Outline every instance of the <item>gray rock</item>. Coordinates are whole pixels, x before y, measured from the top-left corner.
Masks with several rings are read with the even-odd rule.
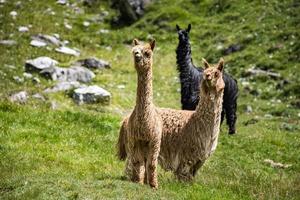
[[[245,77],[250,76],[268,76],[273,79],[278,79],[282,78],[281,74],[274,72],[263,70],[261,69],[251,68],[247,70],[243,73],[241,74]]]
[[[110,68],[110,66],[109,62],[106,61],[101,59],[95,58],[85,58],[87,59],[78,60],[76,64],[80,64],[78,65],[91,69],[99,69]]]
[[[25,26],[20,26],[18,29],[19,32],[28,32],[29,30],[29,28]]]
[[[98,86],[92,85],[94,86],[91,86],[75,89],[73,94],[73,98],[75,102],[79,104],[88,103],[88,104],[93,103],[100,103],[108,105],[110,102],[111,95],[109,92]]]
[[[68,0],[57,0],[57,4],[64,5],[66,5],[68,2]]]
[[[121,14],[117,22],[117,23],[121,24],[123,23],[127,24],[131,24],[139,19],[144,14],[145,10],[145,6],[151,2],[153,0],[115,0],[116,4]]]
[[[54,50],[57,51],[57,52],[69,55],[78,56],[80,55],[80,51],[78,50],[72,49],[68,47],[64,46],[57,48]]]
[[[43,47],[47,46],[47,43],[44,42],[39,40],[32,40],[30,43],[31,46],[38,47]]]
[[[39,57],[31,60],[27,60],[25,64],[25,71],[28,72],[39,72],[44,69],[49,68],[51,68],[57,65],[58,63],[59,62],[51,58],[47,57]]]
[[[12,40],[0,40],[0,44],[10,46],[16,45],[18,43],[16,41]]]
[[[44,101],[46,100],[44,96],[39,93],[35,93],[37,94],[32,95],[32,99],[33,98]]]
[[[46,93],[52,93],[56,92],[65,91],[71,90],[75,88],[83,87],[80,83],[76,81],[72,81],[68,82],[69,81],[62,81],[64,82],[59,82],[54,86],[52,88],[48,88],[45,90],[43,91]]]
[[[15,81],[15,82],[19,83],[23,83],[24,81],[24,79],[18,76],[13,76],[13,78]]]
[[[63,44],[57,37],[49,35],[39,34],[38,35],[32,36],[32,38],[33,40],[42,42],[48,44],[52,44],[58,46],[59,46]]]
[[[75,81],[84,82],[86,83],[91,81],[95,76],[95,74],[87,68],[75,66],[76,67],[67,68],[53,67],[47,68],[41,71],[40,74],[44,76],[53,80],[64,81]]]
[[[24,104],[26,103],[28,99],[28,95],[26,91],[22,91],[11,95],[9,98],[10,101],[13,102],[17,103]]]
[[[253,110],[251,106],[249,105],[246,106],[246,111],[247,113],[251,113]]]
[[[30,73],[24,72],[23,75],[24,78],[27,79],[32,79],[33,77],[34,76]]]

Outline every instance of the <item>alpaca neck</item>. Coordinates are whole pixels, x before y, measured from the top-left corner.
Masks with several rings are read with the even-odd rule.
[[[217,93],[214,91],[210,91],[206,92],[202,87],[200,93],[200,100],[195,111],[192,123],[196,125],[196,129],[200,129],[196,132],[201,133],[196,136],[202,137],[201,138],[203,150],[206,152],[206,158],[216,149],[217,143],[220,127],[221,114],[222,110],[223,92]]]
[[[152,70],[150,66],[149,70],[144,71],[142,72],[138,72],[138,80],[137,89],[136,104],[136,108],[135,108],[137,112],[140,116],[145,116],[144,113],[146,113],[150,111],[152,104],[153,93],[152,90]]]
[[[189,70],[193,65],[192,63],[192,59],[191,54],[192,54],[191,50],[191,46],[189,41],[179,41],[179,42],[178,46],[176,50],[177,66],[179,71],[181,72],[185,70]]]

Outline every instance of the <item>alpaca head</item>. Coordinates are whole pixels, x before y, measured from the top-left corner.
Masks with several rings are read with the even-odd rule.
[[[204,58],[203,61],[204,66],[203,77],[202,86],[205,91],[208,92],[212,91],[213,92],[219,93],[223,91],[225,86],[225,84],[222,76],[223,74],[224,62],[225,61],[221,58],[217,65],[210,65]]]
[[[133,46],[132,51],[134,59],[135,65],[137,71],[143,71],[147,70],[151,67],[153,59],[153,50],[155,46],[155,40],[151,40],[150,42],[145,44],[141,44],[137,39],[134,39],[133,42]]]
[[[178,35],[178,37],[179,41],[184,42],[188,42],[189,40],[189,33],[191,29],[191,24],[189,24],[187,29],[181,29],[177,24],[176,27]]]

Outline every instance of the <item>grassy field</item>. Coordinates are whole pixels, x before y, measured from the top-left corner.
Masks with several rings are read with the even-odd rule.
[[[118,13],[110,7],[110,1],[101,1],[98,7],[88,8],[74,0],[82,12],[76,13],[73,6],[59,5],[54,1],[38,0],[26,1],[8,0],[0,5],[0,40],[14,39],[18,44],[11,46],[0,46],[0,199],[300,199],[300,72],[300,38],[300,3],[295,0],[278,1],[198,0],[158,0],[148,8],[145,16],[137,22],[127,27],[111,27],[110,22]],[[157,42],[154,58],[154,103],[161,107],[180,108],[179,82],[177,76],[175,51],[177,44],[176,23],[185,28],[188,23],[192,23],[191,38],[194,63],[200,66],[202,56],[211,62],[216,62],[222,55],[226,62],[226,71],[230,73],[238,80],[240,91],[238,107],[237,135],[228,136],[226,124],[222,126],[217,150],[200,171],[193,183],[182,183],[177,181],[171,173],[159,169],[159,189],[155,192],[149,187],[129,182],[123,179],[124,162],[117,161],[115,147],[121,119],[135,105],[136,76],[130,51],[130,45],[133,38],[144,40],[152,36]],[[96,77],[92,83],[101,86],[112,93],[111,105],[76,105],[67,93],[45,94],[46,102],[30,98],[26,105],[14,104],[8,101],[9,95],[25,89],[30,95],[41,91],[55,83],[39,77],[42,83],[36,85],[29,80],[19,83],[13,80],[13,76],[23,76],[25,60],[41,56],[48,56],[59,61],[61,66],[68,66],[79,58],[56,53],[53,48],[36,48],[29,45],[31,36],[39,33],[48,34],[58,33],[62,39],[70,42],[69,46],[81,49],[80,58],[95,56],[110,61],[112,68],[96,72]],[[264,76],[244,76],[245,71],[254,66],[260,69],[273,71],[281,74],[282,78],[277,80]],[[264,162],[265,158],[292,165],[286,169],[274,168]],[[232,44],[239,44],[243,46],[242,50],[226,56],[221,52]],[[109,12],[102,22],[93,22],[93,18],[103,11]],[[32,25],[27,33],[18,32],[18,26],[27,26]],[[55,102],[59,106],[56,110],[51,109],[51,102]],[[18,13],[14,20],[9,13],[14,10]],[[64,27],[64,22],[73,26],[70,31]],[[110,33],[96,33],[101,29],[108,29]],[[91,25],[87,27],[83,26],[83,21],[90,21]],[[245,112],[247,106],[252,106],[252,113]],[[120,89],[118,85],[124,85],[125,89]]]

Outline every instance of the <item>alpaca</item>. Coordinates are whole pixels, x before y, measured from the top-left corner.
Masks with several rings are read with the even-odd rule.
[[[128,157],[125,172],[127,173],[132,181],[142,183],[148,183],[153,188],[158,188],[157,173],[157,165],[160,148],[162,129],[162,121],[160,115],[159,116],[157,110],[152,101],[152,74],[153,52],[155,45],[155,39],[148,44],[143,45],[136,39],[132,41],[134,45],[132,49],[138,81],[137,86],[136,104],[130,116],[126,117],[123,122],[120,130],[119,141],[119,146],[121,141],[126,141],[126,145],[122,146],[123,149],[119,149],[119,158],[124,160],[125,158],[120,152],[127,151]]]
[[[188,181],[192,180],[195,176],[199,168],[203,165],[205,161],[215,150],[217,146],[217,142],[220,129],[220,124],[222,107],[223,95],[225,85],[222,76],[224,62],[222,58],[217,65],[211,66],[204,60],[205,69],[203,72],[203,77],[200,84],[200,99],[195,111],[181,110],[162,108],[158,110],[163,122],[163,126],[160,151],[158,161],[164,170],[171,170],[179,180]],[[124,147],[126,143],[126,139],[122,134],[119,138],[119,157],[123,159],[127,157],[127,149]]]
[[[199,84],[202,77],[203,69],[195,66],[192,61],[191,53],[191,47],[189,39],[189,33],[191,29],[191,24],[189,24],[187,29],[181,29],[177,24],[176,26],[179,42],[176,51],[177,65],[177,69],[179,73],[181,85],[181,102],[183,110],[195,110],[198,104],[199,100]],[[235,125],[237,117],[236,114],[237,102],[238,92],[238,88],[236,80],[232,78],[229,74],[223,72],[223,78],[225,85],[223,100],[223,110],[221,116],[221,124],[223,121],[226,114],[226,120],[229,127],[229,134],[233,134],[236,132]]]

